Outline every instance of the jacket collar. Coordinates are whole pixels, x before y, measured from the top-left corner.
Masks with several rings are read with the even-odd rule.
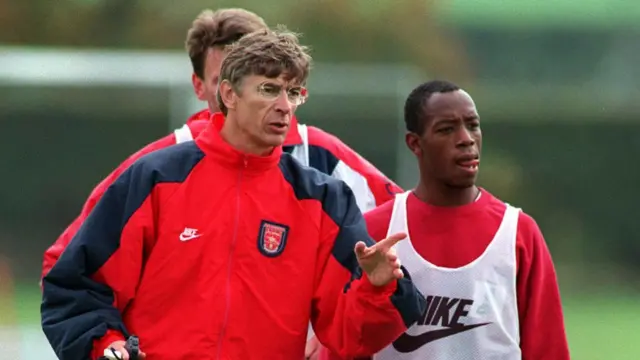
[[[209,120],[211,116],[209,109],[204,109],[194,114],[193,114],[187,119],[186,124],[188,125],[193,122],[195,121],[204,120]]]
[[[292,115],[291,121],[291,125],[288,133],[285,139],[284,146],[293,146],[302,144],[303,142],[298,130],[298,122],[296,117]],[[202,120],[206,120],[213,119],[214,116],[218,115],[223,117],[222,113],[216,113],[212,115],[208,109],[205,109],[192,115],[188,118],[187,123],[188,124],[194,121]]]
[[[196,143],[205,153],[210,158],[229,167],[234,168],[241,169],[247,173],[260,173],[278,165],[282,152],[282,146],[276,147],[271,154],[264,156],[260,156],[244,153],[232,147],[228,142],[224,140],[220,134],[225,119],[222,113],[216,113],[211,116],[210,122],[200,135],[195,139]]]

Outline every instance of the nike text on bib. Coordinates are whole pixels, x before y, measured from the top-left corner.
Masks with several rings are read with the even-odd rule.
[[[414,351],[428,343],[479,327],[489,324],[488,322],[475,324],[466,324],[461,322],[462,318],[467,316],[474,301],[470,299],[454,298],[430,295],[426,297],[427,303],[427,307],[422,317],[418,320],[416,325],[431,325],[445,327],[442,329],[430,330],[415,336],[405,333],[394,342],[393,346],[398,352],[405,353]]]

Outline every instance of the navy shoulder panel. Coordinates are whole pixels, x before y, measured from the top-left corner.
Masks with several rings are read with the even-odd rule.
[[[280,160],[279,166],[286,180],[292,187],[297,198],[301,200],[306,199],[314,199],[319,201],[323,204],[323,208],[332,219],[338,224],[341,222],[337,216],[344,213],[350,197],[353,197],[353,193],[349,187],[341,180],[332,177],[325,172],[315,166],[307,167],[298,162],[291,154],[283,153]],[[337,203],[332,203],[340,199],[342,203],[340,208],[336,208]]]
[[[130,168],[137,168],[138,172],[135,174],[145,179],[153,179],[153,183],[174,182],[180,182],[184,181],[194,168],[204,156],[204,152],[196,145],[194,141],[188,141],[157,150],[146,155],[137,160]]]
[[[339,161],[339,159],[328,150],[320,146],[313,145],[309,145],[309,166],[320,171],[325,174],[331,175],[336,167]]]
[[[339,159],[329,151],[321,146],[313,145],[308,145],[309,157],[309,166],[325,174],[331,175],[335,169],[339,161]],[[304,146],[302,145],[288,145],[283,147],[283,153],[291,154],[295,150],[296,146]]]
[[[94,269],[89,270],[96,271],[119,246],[121,232],[131,216],[140,208],[155,186],[160,183],[183,182],[204,156],[203,152],[193,141],[189,141],[158,150],[141,157],[114,182],[103,196],[114,200],[108,201],[100,209],[93,210],[103,216],[103,221],[107,220],[115,222],[105,226],[113,232],[113,236],[101,243],[109,248],[101,249],[101,253],[105,256],[104,261],[97,261]],[[114,211],[123,217],[119,219],[107,215]],[[123,207],[118,206],[122,200],[126,201]]]
[[[196,146],[194,142],[190,141],[155,151],[142,157],[135,162],[116,179],[109,187],[69,244],[69,248],[79,247],[93,250],[91,260],[86,262],[87,267],[86,272],[91,274],[97,271],[119,247],[121,234],[123,229],[131,217],[142,205],[157,184],[171,182],[183,182],[200,160],[204,157],[204,153]]]
[[[301,200],[312,199],[319,201],[325,214],[339,227],[332,252],[337,261],[352,272],[353,278],[359,278],[361,274],[353,251],[356,243],[363,240],[369,247],[375,243],[368,234],[364,219],[358,207],[352,191],[342,180],[336,179],[313,168],[303,166],[291,156],[283,153],[280,163],[280,168],[287,182],[291,185],[296,197]]]

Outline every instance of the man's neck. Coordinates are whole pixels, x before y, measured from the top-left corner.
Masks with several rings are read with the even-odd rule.
[[[414,190],[415,196],[422,201],[431,205],[443,207],[452,207],[466,205],[474,202],[478,197],[480,191],[475,185],[470,187],[460,188],[445,186],[437,186],[426,184],[421,180]]]
[[[266,156],[272,153],[275,147],[269,146],[261,146],[252,141],[249,135],[245,132],[235,127],[232,122],[226,121],[225,122],[220,132],[221,137],[234,148],[242,153],[260,156]]]

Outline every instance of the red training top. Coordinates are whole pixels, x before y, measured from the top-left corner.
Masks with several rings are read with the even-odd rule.
[[[517,278],[517,292],[522,358],[534,360],[569,360],[570,356],[565,331],[561,302],[554,265],[541,231],[533,218],[520,211],[516,244]],[[422,202],[412,192],[407,201],[407,220],[412,243],[419,255],[436,266],[451,268],[461,267],[473,261],[483,253],[493,238],[503,218],[506,208],[506,204],[483,189],[479,200],[467,205],[456,207],[438,207]],[[369,233],[376,240],[385,239],[393,208],[393,200],[365,214]],[[340,359],[327,355],[325,350],[321,358]]]

